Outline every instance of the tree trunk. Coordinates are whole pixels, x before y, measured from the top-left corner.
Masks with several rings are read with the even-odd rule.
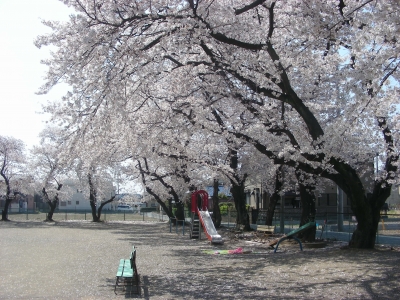
[[[4,171],[4,164],[3,167],[0,172],[1,176],[2,177],[3,177],[6,187],[6,199],[4,208],[2,211],[2,216],[1,221],[9,221],[8,217],[7,219],[9,207],[13,199],[13,198],[10,197],[11,191],[10,183],[9,179],[6,175]]]
[[[7,196],[6,199],[4,209],[2,211],[2,216],[1,221],[9,221],[9,219],[7,218],[9,207],[13,199]]]
[[[148,187],[146,187],[146,192],[154,197],[157,202],[163,209],[166,213],[169,218],[174,218],[174,215],[172,214],[167,206],[156,193],[154,193],[152,189]]]
[[[304,224],[315,221],[316,210],[315,207],[315,200],[316,200],[314,192],[314,186],[306,186],[299,182],[301,202],[302,204],[302,210],[300,222],[300,226],[306,225]],[[310,228],[304,232],[299,234],[299,236],[303,241],[314,242],[316,233],[316,226]]]
[[[96,207],[97,197],[97,193],[96,188],[93,181],[93,175],[90,173],[88,173],[88,177],[89,191],[89,198],[91,210],[92,217],[92,221],[95,222],[99,222],[100,220],[99,216],[97,214]]]
[[[380,217],[380,209],[390,194],[391,186],[384,181],[376,182],[374,188],[372,195],[368,197],[364,186],[356,172],[352,167],[343,162],[338,161],[334,161],[335,165],[335,169],[340,173],[337,176],[333,175],[330,177],[346,194],[350,201],[351,209],[356,217],[358,223],[350,241],[349,246],[352,248],[369,249],[373,249],[375,245],[376,234]]]
[[[100,218],[98,217],[96,209],[96,205],[94,201],[90,200],[90,204],[92,217],[92,221],[95,222],[99,222],[100,220]]]
[[[275,209],[280,197],[279,193],[274,192],[271,196],[270,199],[267,210],[266,214],[266,218],[265,225],[272,225]]]
[[[232,187],[231,190],[232,195],[234,199],[235,206],[237,213],[236,222],[236,226],[238,230],[240,226],[240,225],[244,225],[244,230],[246,231],[250,231],[251,229],[250,225],[250,221],[247,209],[246,210],[245,195],[245,187],[244,182],[245,184],[245,179],[241,179],[243,180],[239,180],[235,181],[231,180]]]
[[[184,205],[182,201],[178,201],[177,203],[176,201],[176,209],[175,216],[176,220],[180,220],[181,221],[185,220],[184,209]]]
[[[351,207],[357,219],[357,226],[353,234],[349,244],[350,248],[372,249],[374,248],[376,241],[376,235],[380,219],[380,209],[390,195],[390,186],[383,188],[376,184],[374,191],[370,197],[362,195],[356,198],[353,194],[353,200],[351,203]],[[364,205],[360,205],[361,202]]]
[[[221,225],[222,218],[221,215],[219,203],[219,198],[218,194],[219,190],[218,185],[219,187],[219,183],[217,179],[214,179],[213,190],[213,211],[212,218],[215,228],[219,228]]]
[[[373,249],[375,245],[376,239],[376,235],[380,218],[380,211],[372,212],[366,219],[365,217],[361,218],[361,222],[358,217],[357,219],[358,223],[356,228],[348,245],[352,248],[369,249]]]
[[[316,180],[315,175],[308,174],[301,171],[302,170],[296,169],[295,173],[299,186],[300,195],[301,203],[301,210],[300,227],[310,222],[314,222],[316,214],[316,199],[314,191],[315,191]],[[316,228],[315,226],[310,228],[304,232],[299,234],[299,237],[304,241],[315,242]]]
[[[47,202],[49,206],[49,211],[46,217],[45,221],[48,222],[54,222],[53,217],[55,209],[56,209],[58,199],[59,198],[55,197],[58,198],[52,201],[49,201]]]
[[[270,199],[267,210],[266,216],[266,220],[265,225],[272,225],[276,205],[280,198],[280,194],[283,184],[282,175],[282,171],[283,167],[282,165],[277,168],[275,175],[275,187],[274,191],[271,196]]]
[[[56,193],[53,200],[51,201],[45,188],[43,188],[42,191],[43,197],[48,204],[50,209],[49,208],[49,212],[46,217],[45,222],[53,222],[53,216],[55,209],[56,209],[59,198],[58,197],[58,193]],[[57,191],[60,191],[63,185],[59,183],[58,184]]]

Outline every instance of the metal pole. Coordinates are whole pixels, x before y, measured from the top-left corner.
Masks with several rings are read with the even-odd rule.
[[[337,187],[337,218],[338,228],[338,232],[343,232],[343,195],[343,191],[338,185]]]

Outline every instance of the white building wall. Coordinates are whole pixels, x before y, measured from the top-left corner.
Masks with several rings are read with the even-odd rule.
[[[89,197],[85,197],[85,194],[81,191],[77,189],[73,182],[68,182],[64,184],[74,191],[75,191],[71,196],[64,200],[59,202],[59,211],[90,211],[91,209],[90,204]],[[111,181],[107,188],[108,192],[106,194],[112,196],[116,192]],[[103,210],[110,210],[116,201],[112,201],[114,202],[106,204],[103,208]],[[103,201],[108,200],[108,199],[102,199],[98,199]]]

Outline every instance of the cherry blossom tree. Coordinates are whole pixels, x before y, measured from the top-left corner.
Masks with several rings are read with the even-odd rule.
[[[120,174],[114,171],[117,169],[121,170],[120,162],[121,154],[117,148],[117,144],[113,143],[111,138],[101,139],[94,133],[88,130],[84,136],[80,136],[72,139],[66,139],[69,151],[61,152],[62,157],[70,166],[71,171],[77,179],[77,184],[84,195],[89,201],[93,222],[100,222],[102,211],[105,205],[114,201],[116,197],[114,183],[119,184],[121,179]]]
[[[35,180],[36,189],[41,191],[43,199],[49,206],[49,211],[46,215],[45,222],[53,222],[53,216],[60,200],[71,195],[71,190],[65,188],[62,190],[63,186],[62,182],[68,178],[69,172],[68,164],[64,163],[60,155],[63,144],[63,140],[62,129],[58,127],[46,127],[40,134],[40,145],[32,147],[29,166],[32,176]]]
[[[287,1],[257,0],[248,2],[231,0],[206,1],[196,0],[145,1],[63,0],[77,11],[67,24],[45,22],[54,32],[37,38],[36,46],[54,45],[57,49],[46,63],[49,69],[46,80],[40,92],[45,93],[59,82],[66,82],[73,89],[62,100],[47,106],[46,111],[51,113],[55,122],[63,123],[74,137],[89,131],[104,139],[109,131],[120,141],[129,141],[125,147],[134,147],[134,152],[152,149],[152,145],[168,139],[171,146],[176,138],[170,125],[187,124],[180,131],[183,140],[205,137],[211,132],[239,144],[244,142],[251,145],[275,164],[288,166],[310,176],[300,176],[305,186],[311,186],[317,175],[332,180],[347,194],[358,223],[349,246],[359,248],[374,248],[379,211],[389,194],[392,185],[398,183],[399,171],[398,129],[393,121],[399,116],[396,107],[399,103],[396,87],[398,83],[399,45],[397,38],[399,30],[397,3],[390,1],[316,1]],[[382,172],[368,183],[361,179],[377,151],[386,158]],[[224,122],[216,122],[216,115]],[[142,136],[152,137],[143,141]],[[180,148],[184,144],[175,141]]]
[[[9,207],[12,201],[22,190],[24,178],[26,177],[25,160],[25,155],[24,151],[25,147],[24,143],[20,140],[10,137],[4,136],[0,136],[0,172],[2,187],[4,187],[5,203],[2,213],[1,221],[8,221],[8,213]]]

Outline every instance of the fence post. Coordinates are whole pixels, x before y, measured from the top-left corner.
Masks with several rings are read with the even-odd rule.
[[[351,214],[349,214],[348,221],[349,226],[348,224],[348,229],[349,235],[348,240],[350,243],[350,235],[351,227],[350,229],[351,219]]]
[[[325,220],[325,228],[326,226],[325,231],[325,236],[327,240],[328,223],[328,215],[326,211]]]

